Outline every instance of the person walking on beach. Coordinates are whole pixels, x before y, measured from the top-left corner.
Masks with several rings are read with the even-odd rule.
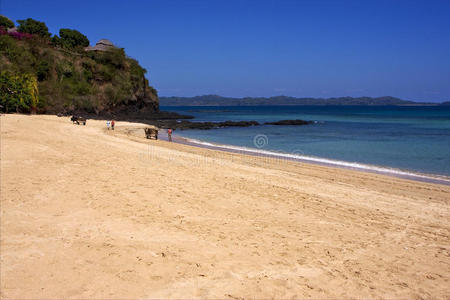
[[[172,141],[172,130],[170,127],[167,132],[168,134],[168,139],[171,143]]]
[[[109,120],[108,119],[106,123],[107,129],[108,130],[110,130],[110,124],[111,124]]]
[[[115,122],[113,119],[111,122],[111,129],[114,130]]]

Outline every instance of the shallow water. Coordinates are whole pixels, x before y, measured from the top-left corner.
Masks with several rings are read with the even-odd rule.
[[[397,107],[392,106],[265,106],[263,107],[161,107],[162,110],[172,111],[195,116],[195,121],[255,120],[261,122],[275,121],[285,119],[299,119],[317,121],[313,124],[305,126],[278,126],[268,125],[243,128],[224,128],[212,130],[196,130],[176,131],[177,135],[191,139],[213,143],[238,146],[266,151],[273,151],[305,157],[324,158],[331,160],[393,168],[415,172],[450,176],[450,107],[438,106]]]

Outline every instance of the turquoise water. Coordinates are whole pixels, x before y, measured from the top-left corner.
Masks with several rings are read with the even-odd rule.
[[[213,143],[231,145],[267,151],[272,151],[305,156],[392,168],[414,172],[450,176],[450,107],[440,106],[401,107],[389,106],[281,106],[246,107],[161,107],[162,110],[178,112],[195,116],[195,121],[255,120],[261,122],[275,121],[285,119],[299,119],[317,121],[313,124],[305,126],[278,126],[268,125],[245,128],[225,128],[210,130],[197,130],[175,131],[177,135],[191,139]]]

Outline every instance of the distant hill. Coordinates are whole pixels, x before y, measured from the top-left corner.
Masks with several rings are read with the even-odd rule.
[[[398,105],[438,105],[435,103],[422,103],[404,100],[397,98],[388,96],[382,97],[356,97],[320,98],[299,98],[286,96],[264,97],[248,97],[240,98],[224,97],[216,95],[203,95],[205,96],[185,97],[159,97],[161,107],[162,106],[247,106],[270,105]]]

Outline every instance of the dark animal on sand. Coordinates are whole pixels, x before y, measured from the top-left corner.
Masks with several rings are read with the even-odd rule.
[[[158,131],[157,129],[149,128],[144,128],[145,134],[147,139],[150,139],[155,138],[153,139],[158,140]]]
[[[79,125],[81,124],[86,125],[86,120],[85,118],[76,116],[72,116],[71,119],[71,120],[73,123],[73,124],[77,123],[75,124]]]

